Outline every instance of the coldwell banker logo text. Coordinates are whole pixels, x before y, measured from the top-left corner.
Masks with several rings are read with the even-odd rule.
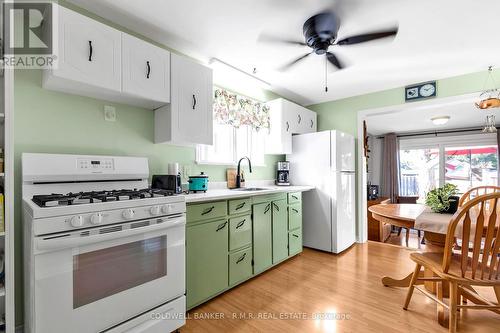
[[[49,69],[55,67],[57,59],[53,41],[56,40],[54,34],[56,25],[54,11],[58,8],[54,2],[46,1],[18,1],[4,3],[3,16],[5,39],[3,62],[6,67],[12,67],[18,69]]]

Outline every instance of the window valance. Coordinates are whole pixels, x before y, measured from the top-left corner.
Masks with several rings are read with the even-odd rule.
[[[214,119],[220,124],[224,124],[231,125],[236,128],[245,125],[251,126],[257,131],[263,128],[269,128],[270,124],[270,120],[269,107],[261,102],[242,96],[230,92],[221,88],[214,88]]]

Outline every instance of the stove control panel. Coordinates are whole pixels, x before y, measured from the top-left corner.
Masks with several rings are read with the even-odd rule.
[[[114,170],[114,162],[112,158],[93,158],[89,159],[85,158],[78,158],[77,161],[77,165],[78,169],[82,170],[95,171],[109,171]]]

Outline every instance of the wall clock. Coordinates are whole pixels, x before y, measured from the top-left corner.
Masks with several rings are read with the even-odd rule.
[[[405,102],[411,101],[418,100],[435,97],[437,96],[437,88],[436,81],[422,83],[405,87]]]

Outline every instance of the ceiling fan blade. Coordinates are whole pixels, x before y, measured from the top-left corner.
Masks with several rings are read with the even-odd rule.
[[[292,40],[285,39],[275,36],[263,34],[261,34],[258,38],[258,42],[274,43],[278,43],[294,45],[306,46],[308,45],[304,42]]]
[[[343,69],[344,67],[344,66],[333,53],[329,52],[327,52],[326,55],[327,58],[330,63],[339,69]]]
[[[395,28],[390,30],[378,32],[359,35],[353,36],[340,40],[334,44],[341,45],[351,45],[365,42],[377,39],[384,38],[397,35],[398,30],[399,29]]]
[[[313,53],[311,52],[312,53],[308,53],[288,63],[278,68],[279,71],[285,71],[287,70],[299,62],[303,60],[307,57]]]

